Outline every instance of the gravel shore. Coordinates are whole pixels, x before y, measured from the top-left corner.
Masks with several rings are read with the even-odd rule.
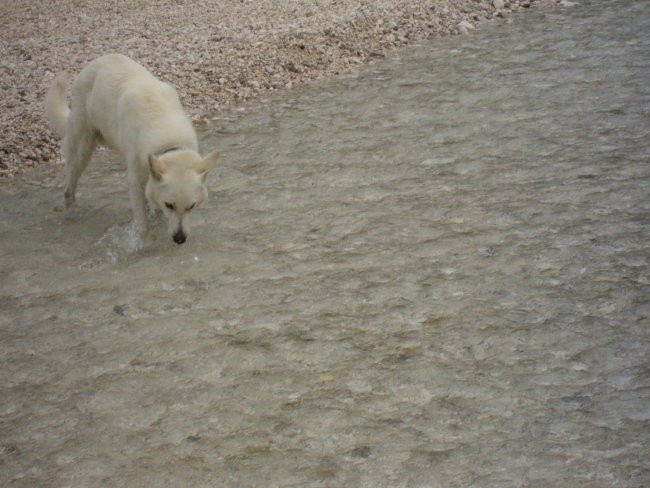
[[[218,113],[230,105],[256,99],[271,91],[285,89],[310,81],[336,76],[384,55],[390,49],[449,34],[468,34],[476,25],[491,19],[504,22],[513,11],[537,5],[554,5],[556,0],[429,0],[418,2],[403,0],[299,0],[276,2],[272,0],[194,0],[128,0],[117,2],[67,0],[24,2],[0,0],[0,178],[9,179],[31,167],[46,163],[50,169],[61,164],[59,145],[43,116],[42,101],[49,82],[55,74],[63,70],[75,74],[92,59],[109,52],[118,52],[130,56],[176,87],[189,114],[198,126],[210,115]]]

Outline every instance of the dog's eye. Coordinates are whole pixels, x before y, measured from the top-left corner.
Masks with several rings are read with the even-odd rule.
[[[170,210],[175,210],[175,205],[172,203],[165,202],[165,206]]]
[[[189,211],[193,209],[196,205],[196,203],[194,203],[190,205],[187,209],[187,211]]]

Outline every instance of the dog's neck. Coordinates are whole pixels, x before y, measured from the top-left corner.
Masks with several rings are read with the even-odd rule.
[[[173,147],[169,147],[161,151],[159,151],[153,154],[157,157],[160,157],[171,152],[172,152],[184,149],[181,147],[175,146],[171,146]]]

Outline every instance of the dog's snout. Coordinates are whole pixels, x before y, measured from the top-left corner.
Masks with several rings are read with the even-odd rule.
[[[181,244],[185,242],[187,237],[185,233],[181,230],[179,230],[173,235],[173,239],[176,244]]]

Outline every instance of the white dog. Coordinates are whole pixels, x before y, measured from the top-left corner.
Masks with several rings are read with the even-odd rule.
[[[68,173],[65,194],[66,208],[74,203],[78,179],[86,167],[97,144],[103,143],[118,151],[126,161],[130,199],[135,222],[142,237],[147,233],[146,200],[155,208],[160,209],[166,218],[169,234],[178,245],[185,242],[188,232],[185,215],[196,207],[207,197],[206,178],[218,159],[218,151],[213,151],[204,158],[199,155],[197,138],[191,123],[184,112],[175,89],[171,86],[157,79],[143,67],[127,57],[119,54],[109,54],[96,59],[83,69],[73,82],[71,109],[66,105],[66,92],[69,76],[64,72],[55,78],[46,96],[46,114],[53,128],[63,138],[62,147]]]

